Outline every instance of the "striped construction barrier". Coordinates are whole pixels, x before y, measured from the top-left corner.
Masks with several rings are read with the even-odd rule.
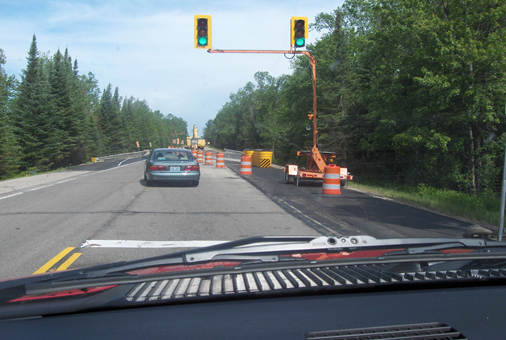
[[[252,175],[252,168],[251,161],[251,157],[247,155],[243,155],[241,158],[240,169],[240,174],[243,175]]]
[[[261,159],[260,162],[260,167],[263,168],[267,168],[271,167],[271,159]]]
[[[203,151],[199,150],[197,152],[197,162],[200,163],[204,163]]]
[[[191,151],[194,158],[197,158],[197,150],[193,150]]]
[[[218,152],[216,155],[216,168],[225,168],[225,164],[224,153]]]
[[[273,151],[271,150],[259,149],[255,149],[253,154],[252,157],[252,166],[263,168],[267,168],[271,167],[272,160],[273,156]]]
[[[205,154],[205,165],[213,165],[212,158],[212,152],[210,151],[206,151]]]
[[[341,195],[340,174],[340,168],[334,164],[332,164],[324,167],[324,174],[322,190],[322,194],[327,195]]]

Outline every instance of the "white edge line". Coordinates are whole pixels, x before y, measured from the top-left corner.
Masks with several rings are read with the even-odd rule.
[[[119,163],[118,164],[117,166],[121,166],[125,161],[130,160],[128,158],[123,160]]]
[[[30,189],[24,192],[29,192],[34,191],[48,187],[55,185],[53,184],[49,184],[51,185],[47,185],[39,187],[38,187],[31,189]]]
[[[108,171],[112,170],[117,169],[119,168],[119,164],[118,166],[111,168],[95,172],[91,171],[88,173],[81,176],[76,177],[46,185],[19,192],[15,194],[7,195],[9,196],[0,197],[0,200],[9,198],[25,193],[34,191],[48,187],[50,187],[57,184],[61,184],[79,178],[89,176]],[[127,164],[126,166],[138,163],[139,162],[144,162],[142,161],[143,160]]]
[[[68,179],[55,183],[55,184],[59,184],[63,183],[77,179],[77,177],[72,178]]]
[[[19,192],[19,193],[8,195],[9,196],[0,197],[0,200],[10,198],[18,195],[23,194],[23,192]]]
[[[81,248],[196,248],[209,246],[221,244],[230,241],[212,241],[208,240],[190,241],[151,241],[129,240],[86,240],[82,245],[81,243]]]
[[[278,198],[282,203],[288,206],[293,210],[299,214],[310,220],[312,222],[329,231],[332,233],[335,233],[335,231],[321,223],[308,216],[309,215],[305,214],[301,211],[285,201],[285,200]]]

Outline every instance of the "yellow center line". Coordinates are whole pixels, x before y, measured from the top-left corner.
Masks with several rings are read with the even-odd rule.
[[[69,253],[76,247],[68,247],[65,249],[45,264],[32,274],[46,273],[44,272],[46,272],[54,265]]]
[[[66,269],[82,255],[82,253],[75,253],[71,255],[69,259],[66,260],[63,264],[58,267],[56,271],[66,270]]]

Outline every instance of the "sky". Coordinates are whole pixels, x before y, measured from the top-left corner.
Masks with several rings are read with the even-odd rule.
[[[146,100],[151,109],[183,118],[188,124],[189,130],[196,123],[200,136],[207,121],[215,118],[217,113],[229,99],[229,95],[236,92],[250,81],[254,82],[254,74],[259,71],[266,71],[274,77],[291,73],[290,62],[281,54],[209,54],[206,50],[194,48],[194,14],[207,14],[212,16],[212,49],[289,50],[290,18],[296,16],[308,17],[310,23],[314,22],[316,15],[322,12],[330,13],[343,4],[343,0],[257,0],[253,1],[239,0],[166,0],[70,1],[0,0],[0,46],[7,59],[5,70],[8,75],[14,75],[19,79],[22,70],[26,68],[26,59],[32,38],[35,33],[39,52],[53,55],[59,48],[62,52],[67,48],[73,60],[77,59],[80,74],[93,73],[102,91],[109,83],[114,87],[118,87],[120,96]],[[324,32],[309,31],[308,43],[314,42]]]

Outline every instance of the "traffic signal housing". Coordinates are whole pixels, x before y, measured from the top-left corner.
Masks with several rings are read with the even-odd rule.
[[[194,47],[197,49],[211,49],[211,15],[194,15],[194,36],[195,34],[194,43]]]
[[[290,36],[291,40],[291,46],[294,46],[296,48],[300,48],[305,46],[306,39],[308,38],[308,21],[307,17],[291,17],[291,32]]]

